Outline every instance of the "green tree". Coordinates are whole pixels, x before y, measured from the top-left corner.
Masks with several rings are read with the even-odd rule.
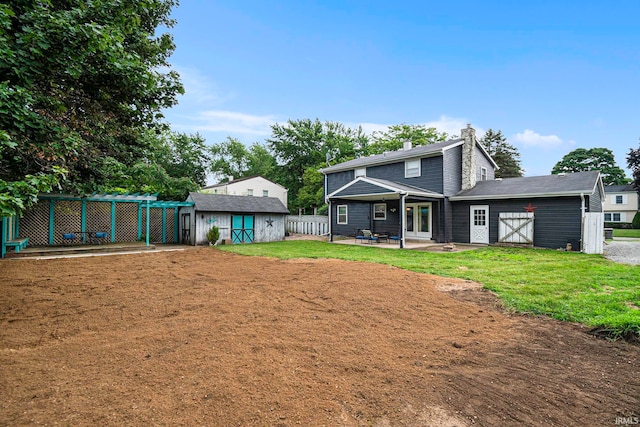
[[[352,129],[336,122],[321,122],[317,120],[304,119],[300,120],[290,120],[284,125],[276,124],[272,125],[272,136],[267,141],[278,162],[277,182],[289,189],[289,206],[294,213],[300,208],[310,208],[316,205],[307,205],[309,199],[306,195],[316,194],[318,190],[317,180],[309,180],[310,187],[305,189],[305,196],[299,200],[299,192],[305,186],[304,179],[305,171],[309,168],[319,169],[327,166],[327,159],[337,162],[349,160],[354,158],[361,153],[360,149],[368,145],[368,138],[361,128]]]
[[[636,190],[640,195],[640,147],[636,149],[631,148],[627,156],[627,167],[631,170],[633,178],[632,182]]]
[[[243,177],[254,176],[262,176],[273,181],[276,177],[276,159],[266,146],[257,142],[248,147],[237,139],[229,136],[226,140],[220,143],[214,144],[210,147],[211,165],[210,170],[220,182],[226,182],[232,177],[235,179]]]
[[[378,154],[388,151],[396,151],[402,149],[405,141],[410,141],[413,147],[427,145],[447,140],[447,134],[444,132],[438,132],[435,128],[422,125],[401,124],[389,126],[387,131],[383,132],[374,132],[372,136],[372,142],[368,147],[365,155]]]
[[[524,174],[521,165],[520,154],[517,148],[507,142],[507,138],[502,134],[501,130],[495,131],[488,129],[484,136],[480,141],[490,155],[499,167],[495,174],[496,178],[520,177]]]
[[[177,94],[183,92],[177,73],[168,70],[168,58],[174,49],[172,38],[167,32],[156,36],[155,29],[160,26],[168,28],[174,24],[168,16],[176,1],[170,0],[67,2],[56,0],[30,1],[19,0],[0,4],[0,131],[4,139],[0,161],[0,187],[3,212],[9,212],[32,201],[33,190],[46,191],[59,184],[61,190],[78,194],[92,192],[109,181],[108,170],[100,167],[114,163],[104,158],[110,158],[125,165],[132,165],[145,156],[147,149],[139,137],[144,130],[161,127],[161,110],[175,104]],[[23,189],[8,193],[6,188]]]
[[[625,175],[625,171],[616,165],[613,153],[610,149],[604,148],[593,148],[589,149],[579,148],[564,156],[553,168],[551,174],[578,172],[596,170],[601,171],[602,180],[605,185],[622,185],[631,182]]]
[[[150,158],[151,162],[156,163],[164,168],[169,176],[177,178],[189,178],[199,186],[204,186],[207,181],[207,175],[210,168],[210,163],[209,150],[205,143],[205,139],[200,134],[190,135],[169,131],[159,135],[156,143],[152,145],[154,148],[150,154]]]

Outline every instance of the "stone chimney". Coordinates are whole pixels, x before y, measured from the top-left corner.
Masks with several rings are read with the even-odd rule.
[[[461,136],[464,140],[462,151],[462,190],[464,191],[473,188],[476,184],[476,136],[475,129],[468,123],[466,128],[461,130]]]

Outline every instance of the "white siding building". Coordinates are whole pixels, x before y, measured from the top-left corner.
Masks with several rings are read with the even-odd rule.
[[[605,222],[626,223],[631,223],[639,208],[639,200],[637,192],[634,190],[632,185],[610,185],[605,187],[605,191],[606,197],[604,202]]]
[[[288,190],[280,185],[264,178],[261,176],[240,178],[235,180],[231,179],[229,182],[206,186],[200,190],[201,193],[210,194],[220,194],[261,197],[273,197],[278,198],[287,208],[288,204]]]

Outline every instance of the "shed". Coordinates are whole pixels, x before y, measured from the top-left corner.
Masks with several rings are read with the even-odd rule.
[[[285,233],[285,217],[289,212],[280,199],[273,197],[266,197],[244,196],[216,194],[190,193],[186,202],[193,202],[194,206],[183,208],[180,212],[181,242],[193,245],[208,243],[206,235],[213,225],[218,227],[220,232],[220,239],[228,243],[244,243],[280,241],[284,239]]]

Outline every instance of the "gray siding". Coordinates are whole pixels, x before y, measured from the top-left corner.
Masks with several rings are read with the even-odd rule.
[[[371,208],[369,203],[361,203],[349,201],[339,202],[332,202],[331,207],[331,219],[332,223],[331,228],[333,236],[334,235],[354,236],[357,229],[371,229]],[[337,207],[343,205],[347,205],[347,224],[337,224]]]
[[[470,205],[489,205],[489,240],[492,245],[498,242],[498,220],[500,212],[523,212],[530,201],[535,208],[534,237],[534,246],[549,248],[564,248],[567,242],[571,242],[574,248],[580,249],[581,231],[581,221],[582,217],[580,196],[574,197],[543,198],[533,199],[523,199],[452,202],[453,214],[453,238],[455,242],[466,243],[470,242]]]
[[[439,193],[443,193],[443,176],[442,171],[443,163],[442,156],[438,156],[421,159],[421,177],[405,178],[405,161],[390,164],[370,167],[367,168],[367,176],[369,177],[387,180],[400,183],[414,186]]]
[[[462,188],[462,146],[458,146],[445,151],[443,158],[443,194],[446,196],[456,195]]]
[[[495,170],[493,165],[490,161],[484,154],[480,148],[476,148],[476,177],[477,181],[481,181],[481,168],[483,167],[487,169],[487,180],[495,180]]]
[[[204,245],[208,244],[206,235],[213,225],[218,226],[220,233],[220,239],[224,239],[227,244],[231,244],[231,220],[232,214],[228,212],[219,212],[195,211],[195,216],[192,211],[191,245]],[[285,214],[267,214],[242,214],[244,215],[254,215],[254,242],[268,242],[284,240],[285,230]]]
[[[354,179],[354,171],[352,170],[350,171],[346,171],[329,174],[327,176],[327,194],[330,194],[350,182]]]
[[[590,195],[589,198],[589,211],[592,212],[603,212],[602,197],[599,186],[598,187],[595,192]]]

